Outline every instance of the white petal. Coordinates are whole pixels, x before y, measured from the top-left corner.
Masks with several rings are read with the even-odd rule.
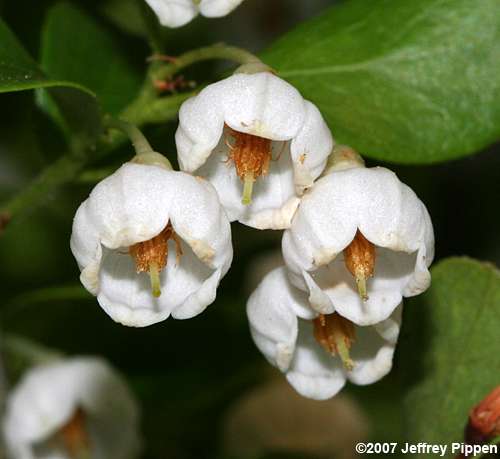
[[[231,228],[224,210],[221,206],[218,195],[212,185],[205,180],[198,177],[194,179],[190,175],[178,172],[176,178],[177,194],[171,203],[170,216],[172,224],[177,234],[190,245],[197,257],[213,269],[221,268],[221,276],[225,275],[229,268],[232,260]]]
[[[215,291],[218,285],[221,275],[220,269],[214,272],[200,261],[187,244],[182,243],[183,254],[177,265],[175,244],[170,240],[167,264],[160,274],[161,288],[162,292],[159,298],[155,298],[151,292],[150,280],[147,273],[137,274],[134,261],[128,254],[117,251],[107,251],[103,261],[100,273],[100,292],[98,296],[99,303],[108,314],[116,321],[128,326],[144,327],[166,319],[172,314],[176,318],[189,318],[203,311],[215,298]]]
[[[193,172],[203,164],[220,141],[225,123],[235,130],[274,140],[288,140],[296,136],[304,123],[305,115],[304,101],[296,89],[281,79],[268,72],[249,75],[237,74],[208,86],[197,95],[184,103],[179,111],[179,127],[176,138],[179,163],[182,170]]]
[[[210,277],[206,278],[198,289],[189,294],[180,306],[179,306],[172,311],[172,316],[177,319],[188,319],[193,317],[204,311],[206,307],[215,301],[217,288],[222,277],[220,268],[211,274]]]
[[[297,317],[294,311],[303,309],[305,303],[303,294],[289,285],[284,268],[277,268],[267,274],[247,302],[247,312],[252,336],[258,348],[272,364],[276,366],[282,371],[286,371],[293,356],[298,330],[298,324]]]
[[[207,17],[218,17],[225,16],[236,8],[244,0],[202,0],[199,6],[201,14]]]
[[[218,91],[211,85],[200,92],[198,96],[193,97],[184,102],[179,111],[179,125],[175,135],[179,166],[184,171],[191,173],[195,172],[199,167],[203,165],[219,142],[223,133],[224,123],[223,112],[220,107],[220,103]],[[200,101],[199,97],[207,90],[210,90],[204,94],[204,98]]]
[[[291,157],[293,162],[294,174],[294,181],[297,194],[302,195],[305,189],[309,188],[324,170],[327,159],[331,152],[334,144],[331,133],[317,107],[308,101],[305,101],[306,114],[304,123],[301,129],[295,138],[291,141]]]
[[[395,310],[392,317],[374,327],[372,326],[356,327],[356,339],[351,349],[350,353],[355,365],[353,370],[347,373],[347,378],[352,382],[359,385],[364,385],[371,384],[379,380],[389,373],[392,367],[392,362],[401,322],[401,313],[402,305]],[[384,333],[390,340],[383,339]]]
[[[73,229],[70,242],[70,247],[81,271],[80,279],[85,288],[95,296],[99,288],[98,276],[100,263],[102,256],[102,248],[98,232],[94,226],[88,212],[88,208],[84,203],[78,209],[75,216],[73,224]]]
[[[433,228],[430,217],[424,205],[422,203],[422,212],[426,222],[424,226],[424,232],[423,241],[418,249],[415,270],[412,277],[409,280],[405,288],[403,293],[405,297],[409,297],[417,295],[425,291],[430,286],[431,276],[428,268],[434,257],[434,235]]]
[[[402,314],[403,304],[402,302],[394,311],[392,315],[387,319],[383,321],[373,325],[375,329],[384,340],[392,344],[396,344],[399,334],[401,325],[402,318]]]
[[[309,303],[314,310],[321,314],[330,314],[335,312],[335,308],[329,296],[319,287],[311,276],[305,270],[303,273],[303,278],[306,284],[309,291],[309,295],[308,299]]]
[[[7,409],[3,424],[4,433],[7,445],[14,457],[30,458],[35,456],[35,443],[41,445],[70,420],[77,408],[81,408],[87,417],[92,444],[104,448],[105,454],[101,457],[110,457],[121,459],[134,457],[140,445],[138,430],[138,409],[127,387],[118,375],[105,363],[99,359],[89,358],[77,358],[31,369],[10,394],[7,403]],[[67,457],[51,449],[49,457]],[[92,428],[96,424],[103,428],[96,431]]]
[[[170,27],[179,27],[191,21],[198,13],[198,9],[193,0],[146,0],[150,7],[153,9],[162,25]]]
[[[416,258],[415,254],[408,254],[381,248],[376,248],[375,276],[367,280],[368,301],[361,301],[354,278],[345,266],[343,255],[339,255],[334,261],[312,273],[304,273],[310,295],[311,306],[319,312],[326,313],[337,312],[351,321],[362,326],[375,324],[388,318],[402,301],[403,291],[413,274]],[[329,298],[328,304],[324,296]]]
[[[345,376],[339,359],[335,358],[324,351],[322,347],[318,344],[313,335],[312,323],[308,321],[300,321],[299,326],[299,333],[294,358],[287,373],[287,378],[291,385],[302,395],[309,398],[320,400],[324,400],[332,397],[340,391],[345,383]]]
[[[97,237],[104,246],[113,249],[120,247],[127,247],[141,241],[149,240],[165,228],[169,219],[169,210],[172,199],[176,197],[175,189],[178,173],[167,171],[155,166],[147,166],[138,164],[126,163],[119,170],[96,185],[89,197],[78,209],[77,218],[73,224],[72,245],[75,249],[74,254],[80,264],[85,266],[94,253],[95,241]],[[80,226],[82,220],[86,222],[84,228]]]

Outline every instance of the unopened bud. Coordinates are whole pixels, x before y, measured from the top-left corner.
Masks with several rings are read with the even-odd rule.
[[[466,441],[471,444],[478,443],[485,443],[500,435],[500,386],[498,386],[470,411],[468,424],[466,428]]]

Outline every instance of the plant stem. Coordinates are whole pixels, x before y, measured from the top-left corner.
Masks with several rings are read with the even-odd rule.
[[[41,172],[39,176],[29,185],[0,208],[0,215],[3,215],[6,219],[10,219],[23,211],[28,210],[43,199],[50,195],[53,190],[61,184],[73,180],[86,162],[86,156],[69,153],[61,157]]]
[[[175,73],[184,68],[200,61],[218,59],[227,60],[242,64],[256,64],[261,63],[260,59],[251,53],[243,49],[237,47],[229,46],[222,44],[216,44],[214,45],[201,48],[187,52],[176,58],[170,64],[159,67],[151,73],[152,78],[158,80],[163,80],[171,78]]]
[[[104,123],[106,127],[116,129],[124,133],[128,136],[132,143],[135,149],[137,155],[145,154],[153,152],[151,145],[139,129],[134,125],[120,119],[116,119],[111,117],[106,117]]]

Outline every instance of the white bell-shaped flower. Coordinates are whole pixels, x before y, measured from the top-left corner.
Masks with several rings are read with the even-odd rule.
[[[303,193],[322,172],[333,144],[331,133],[316,106],[304,99],[294,87],[270,72],[261,72],[252,74],[239,73],[209,86],[181,106],[179,117],[180,123],[176,135],[178,158],[182,170],[202,176],[211,182],[217,190],[231,222],[237,220],[247,225],[261,229],[280,229],[287,228]]]
[[[99,183],[79,208],[74,219],[71,248],[82,272],[80,278],[84,286],[98,298],[98,302],[113,319],[125,325],[142,327],[164,320],[171,315],[178,319],[190,318],[200,313],[214,301],[219,282],[229,269],[232,259],[232,249],[230,225],[213,187],[206,181],[181,172],[169,171],[156,166],[127,163],[116,172]]]
[[[359,385],[366,385],[378,381],[390,371],[394,352],[400,329],[402,306],[398,307],[388,319],[372,326],[357,326],[336,313],[329,315],[321,315],[310,308],[306,294],[292,286],[288,280],[285,268],[276,269],[267,275],[249,299],[247,305],[247,312],[252,336],[257,346],[271,364],[285,373],[290,384],[301,394],[306,397],[321,400],[331,398],[340,391],[347,380]]]
[[[411,189],[400,181],[394,173],[382,167],[369,168],[354,167],[331,172],[319,180],[303,199],[290,227],[284,234],[282,244],[283,255],[286,263],[291,272],[290,279],[294,285],[307,292],[312,307],[320,313],[328,314],[336,312],[358,325],[371,325],[388,318],[403,298],[416,295],[426,290],[430,284],[430,273],[428,269],[434,255],[434,240],[432,224],[426,208]]]
[[[139,420],[139,411],[136,403],[123,379],[106,363],[100,359],[87,357],[70,359],[35,367],[29,370],[9,395],[3,422],[3,432],[10,459],[71,459],[82,457],[93,459],[130,459],[135,457],[140,449]]]
[[[235,9],[244,0],[145,0],[156,14],[161,24],[165,26],[174,28],[182,26],[186,24],[199,14],[212,18],[225,16]]]

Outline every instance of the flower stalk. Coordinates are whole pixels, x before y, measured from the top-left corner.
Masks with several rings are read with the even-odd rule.
[[[154,80],[162,80],[169,79],[179,71],[191,65],[202,61],[211,60],[228,60],[243,65],[263,65],[262,61],[255,55],[241,48],[230,46],[223,44],[216,44],[210,46],[199,48],[185,53],[175,58],[167,65],[158,67],[151,72],[151,78]]]

